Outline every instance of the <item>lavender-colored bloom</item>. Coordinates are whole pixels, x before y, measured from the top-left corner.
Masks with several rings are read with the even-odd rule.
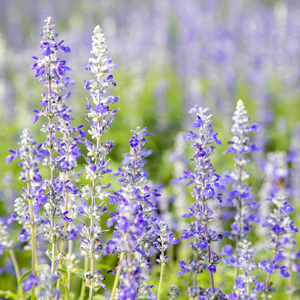
[[[293,210],[289,204],[285,196],[273,196],[271,199],[275,207],[273,211],[266,219],[263,226],[269,228],[271,237],[270,248],[273,252],[273,256],[271,260],[265,260],[260,264],[260,268],[268,272],[266,283],[262,294],[265,299],[274,293],[274,289],[270,283],[270,278],[272,273],[278,269],[282,277],[290,277],[295,270],[296,261],[298,260],[295,248],[296,244],[295,235],[298,231],[298,228],[294,226],[294,222],[291,220],[289,215]],[[292,285],[292,279],[289,288],[289,292],[292,293],[296,290]]]
[[[39,282],[41,287],[41,289],[38,295],[39,299],[50,299],[59,300],[60,298],[60,294],[59,290],[55,287],[54,286],[55,282],[61,277],[58,272],[53,273],[55,274],[51,274],[51,269],[50,271],[49,267],[44,267],[44,268],[40,270]]]
[[[234,153],[235,169],[227,176],[226,181],[233,187],[228,190],[227,196],[223,202],[223,206],[236,206],[234,220],[231,224],[231,232],[225,232],[225,236],[236,242],[236,256],[233,252],[229,245],[223,247],[223,252],[227,257],[222,260],[229,265],[237,268],[236,287],[240,277],[239,274],[241,268],[239,255],[243,253],[239,241],[244,240],[243,246],[245,247],[247,238],[248,240],[248,233],[251,229],[251,223],[259,223],[260,219],[257,215],[257,209],[259,206],[256,201],[252,199],[251,190],[252,188],[243,182],[250,177],[249,173],[246,168],[249,159],[246,155],[254,151],[260,150],[255,145],[250,142],[249,134],[261,128],[257,124],[250,125],[246,110],[243,101],[239,100],[236,107],[233,118],[234,123],[231,130],[234,136],[230,139],[230,148],[223,153]],[[238,296],[248,295],[246,296],[250,298],[250,291],[242,288],[237,293]],[[245,272],[249,274],[249,270]]]
[[[99,259],[104,252],[102,249],[102,243],[100,236],[105,232],[97,223],[100,219],[101,215],[106,212],[106,207],[103,203],[99,205],[96,204],[96,199],[102,201],[108,197],[109,193],[105,191],[110,185],[104,185],[100,183],[100,179],[107,173],[111,172],[106,157],[114,145],[109,141],[105,143],[102,142],[103,136],[110,126],[117,110],[115,109],[110,109],[110,105],[117,102],[118,98],[114,96],[107,96],[106,91],[109,85],[116,85],[110,72],[117,67],[107,55],[107,48],[105,38],[99,25],[94,28],[92,40],[92,53],[95,57],[89,59],[89,64],[86,69],[95,75],[96,78],[85,82],[85,86],[90,92],[90,96],[92,103],[89,100],[87,107],[89,111],[87,115],[90,128],[88,131],[95,143],[91,142],[86,139],[86,147],[88,151],[85,165],[86,179],[91,179],[92,185],[86,184],[82,189],[82,198],[91,202],[91,206],[84,206],[83,210],[85,214],[90,220],[90,227],[84,225],[81,232],[83,239],[81,245],[81,252],[91,260],[90,272],[84,275],[88,278],[87,285],[90,289],[90,298],[93,294],[93,289],[102,286],[102,277],[99,272],[94,273],[95,259]]]
[[[174,211],[176,214],[176,221],[180,230],[184,229],[184,220],[181,218],[184,214],[187,201],[187,193],[184,182],[177,179],[183,174],[187,167],[188,160],[186,156],[185,151],[186,146],[183,137],[182,138],[183,133],[179,132],[175,137],[174,150],[171,155],[170,158],[174,167],[173,176],[174,177],[171,183],[173,187],[174,191]]]
[[[133,135],[129,142],[131,147],[130,152],[124,156],[123,169],[119,168],[117,173],[113,174],[122,176],[116,180],[122,182],[122,187],[118,192],[114,192],[110,197],[111,203],[118,202],[117,214],[111,213],[112,218],[108,219],[107,225],[111,226],[116,223],[115,230],[112,240],[108,242],[107,252],[112,252],[127,253],[121,263],[120,268],[121,268],[119,297],[124,297],[129,293],[133,295],[133,299],[140,297],[151,297],[151,286],[146,285],[147,269],[149,268],[149,264],[147,260],[151,246],[157,239],[157,235],[155,226],[156,218],[150,213],[156,210],[152,198],[158,196],[156,189],[151,187],[147,182],[147,174],[143,168],[145,158],[149,155],[149,151],[145,150],[146,137],[151,136],[147,132],[147,128],[142,129],[138,128],[131,131]],[[169,240],[175,242],[170,235]],[[131,272],[129,266],[135,271]]]
[[[169,288],[170,290],[171,291],[165,294],[170,298],[168,299],[172,300],[178,298],[180,296],[179,287],[175,286],[177,285],[173,285]]]
[[[3,254],[6,249],[11,249],[13,245],[13,242],[11,238],[8,230],[8,226],[0,219],[0,256]]]
[[[24,229],[22,229],[19,233],[18,237],[19,241],[24,242],[26,242],[28,240],[29,236],[28,232]]]
[[[223,246],[222,252],[229,256],[225,259],[222,260],[227,264],[238,268],[242,274],[239,274],[235,280],[234,291],[230,294],[226,295],[228,299],[239,299],[258,300],[257,296],[259,292],[263,290],[264,286],[264,282],[256,282],[257,277],[259,276],[250,274],[255,270],[259,268],[259,264],[254,263],[254,255],[256,250],[254,248],[250,248],[251,243],[246,240],[239,243],[236,256],[233,253],[233,249],[229,249],[229,245]],[[255,283],[253,287],[252,283]]]
[[[25,292],[30,291],[33,285],[36,287],[38,286],[39,281],[37,277],[38,276],[32,275],[34,274],[30,274],[24,279],[23,288]]]
[[[282,151],[278,151],[267,153],[265,161],[264,160],[261,167],[262,173],[263,183],[260,190],[259,194],[262,202],[260,209],[260,214],[263,220],[267,218],[272,210],[271,201],[263,201],[267,199],[270,200],[275,196],[289,196],[289,192],[288,185],[290,172],[288,168],[288,158],[286,152]],[[263,227],[261,228],[257,228],[257,234],[262,237],[267,238],[269,233],[267,229]],[[264,248],[264,243],[261,242],[258,248]]]
[[[26,187],[22,188],[22,197],[15,198],[14,210],[16,214],[12,214],[8,222],[16,221],[23,226],[22,230],[19,233],[18,239],[22,242],[30,241],[32,247],[34,247],[35,241],[35,233],[39,228],[40,225],[44,223],[44,219],[39,214],[40,206],[45,203],[44,198],[39,196],[43,193],[42,178],[39,172],[38,165],[41,161],[46,153],[41,149],[41,145],[37,146],[30,131],[26,128],[22,133],[20,142],[18,143],[19,147],[16,151],[9,151],[14,152],[13,159],[18,159],[21,161],[17,164],[22,168],[19,178],[22,182],[26,183]]]
[[[57,41],[58,34],[54,30],[54,26],[52,18],[48,17],[43,28],[41,46],[41,58],[34,56],[35,61],[30,67],[34,72],[34,76],[47,87],[47,92],[42,92],[42,98],[40,102],[41,110],[33,110],[36,114],[33,118],[33,123],[37,122],[40,117],[45,117],[48,121],[42,125],[41,131],[47,133],[46,141],[38,148],[44,156],[43,165],[48,166],[50,170],[50,178],[46,178],[41,184],[41,190],[36,192],[38,201],[34,206],[34,210],[39,211],[43,206],[45,219],[44,234],[44,239],[48,241],[52,244],[51,250],[46,250],[46,254],[51,262],[51,274],[56,278],[54,275],[57,261],[64,257],[64,261],[69,271],[68,278],[70,278],[70,268],[75,262],[70,260],[69,254],[65,255],[64,242],[70,235],[72,228],[71,222],[76,216],[76,206],[74,202],[78,194],[78,190],[74,182],[80,174],[73,169],[77,166],[77,159],[80,155],[78,144],[81,143],[80,139],[85,136],[84,132],[80,129],[83,126],[74,127],[73,122],[74,118],[71,116],[72,108],[67,105],[66,101],[70,96],[70,92],[65,92],[65,88],[75,83],[67,74],[70,69],[67,65],[66,60],[62,60],[58,57],[59,52],[70,53],[70,47],[63,45],[63,41]],[[68,249],[72,254],[72,241],[68,244]],[[57,251],[59,242],[61,244],[60,251]],[[68,217],[62,212],[69,211]],[[58,294],[53,290],[53,294]]]
[[[234,158],[235,164],[235,168],[231,173],[228,180],[232,186],[232,188],[229,192],[227,197],[224,199],[223,204],[229,206],[236,206],[236,211],[235,220],[231,226],[231,232],[225,233],[225,235],[238,243],[243,239],[247,239],[248,235],[247,232],[251,231],[251,222],[258,223],[259,219],[253,215],[258,207],[256,201],[252,199],[251,188],[243,182],[250,177],[249,173],[245,168],[249,158],[244,156],[254,151],[260,150],[255,145],[250,143],[249,133],[258,130],[260,127],[255,124],[250,126],[246,110],[242,100],[239,100],[233,117],[234,123],[231,130],[234,136],[230,139],[230,146],[228,150],[223,153],[231,153],[235,154]]]
[[[159,264],[165,265],[171,259],[164,255],[166,250],[168,249],[170,244],[178,244],[179,242],[178,238],[173,237],[173,234],[165,222],[162,221],[158,223],[159,228],[158,235],[159,236],[156,243],[154,243],[155,247],[161,252],[160,258],[156,260]]]
[[[189,113],[196,113],[196,120],[193,126],[198,129],[197,134],[190,130],[190,134],[184,138],[187,140],[195,139],[194,144],[191,146],[196,149],[193,158],[196,162],[196,167],[194,172],[187,170],[181,179],[190,179],[187,185],[193,184],[193,190],[192,195],[195,199],[195,202],[189,206],[190,213],[185,216],[188,217],[193,216],[196,220],[191,222],[189,228],[183,231],[181,235],[181,239],[195,238],[194,242],[190,243],[194,256],[192,260],[187,264],[181,260],[180,265],[182,269],[177,275],[181,275],[187,272],[193,272],[193,286],[187,290],[190,297],[196,297],[199,293],[203,295],[203,299],[208,299],[213,293],[217,293],[220,299],[225,298],[219,288],[215,288],[213,275],[216,271],[216,266],[220,261],[219,255],[211,250],[211,243],[222,238],[222,235],[217,234],[214,230],[208,228],[208,224],[214,220],[212,210],[208,207],[208,203],[215,199],[219,199],[217,192],[220,186],[218,183],[219,177],[216,173],[210,161],[210,156],[214,154],[214,147],[212,144],[215,140],[213,132],[212,119],[212,115],[208,113],[208,109],[199,108],[196,104],[195,108],[191,109]],[[196,286],[196,278],[198,271],[206,267],[210,272],[211,289],[204,291]]]

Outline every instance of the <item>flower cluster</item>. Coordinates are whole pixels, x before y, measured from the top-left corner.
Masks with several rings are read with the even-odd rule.
[[[180,296],[180,292],[178,291],[179,289],[177,286],[173,285],[170,287],[170,291],[171,292],[167,293],[167,295],[169,298],[171,300],[178,298]]]
[[[84,223],[81,233],[84,239],[82,240],[81,247],[82,254],[88,257],[90,261],[90,271],[85,273],[86,284],[90,289],[90,298],[93,298],[93,289],[97,290],[101,286],[103,286],[102,281],[103,277],[98,274],[95,270],[95,259],[99,259],[101,254],[104,254],[102,242],[100,237],[105,231],[96,222],[100,220],[100,216],[106,211],[106,206],[102,203],[96,205],[96,200],[102,201],[110,195],[106,190],[111,184],[105,185],[101,184],[100,179],[106,174],[111,172],[106,157],[110,151],[114,146],[112,141],[102,142],[103,136],[110,126],[117,109],[110,109],[110,105],[118,101],[118,97],[114,96],[106,96],[106,90],[110,84],[117,85],[113,81],[113,75],[109,74],[111,70],[118,68],[107,55],[107,48],[105,38],[99,25],[94,28],[94,34],[92,38],[92,53],[95,57],[89,59],[89,63],[87,70],[94,74],[97,79],[92,79],[85,82],[85,86],[90,92],[90,96],[92,103],[89,100],[86,107],[89,111],[87,115],[88,121],[90,127],[88,131],[94,141],[94,143],[86,139],[86,143],[87,153],[85,169],[86,173],[86,179],[90,180],[92,185],[86,184],[82,189],[83,207],[84,214],[90,221],[89,227]],[[85,201],[90,201],[89,207]]]
[[[121,254],[119,267],[122,271],[120,277],[121,282],[118,295],[119,299],[126,299],[127,295],[132,295],[132,299],[136,299],[138,293],[143,294],[151,294],[149,286],[139,281],[146,275],[141,273],[150,266],[147,258],[150,248],[157,236],[153,225],[157,219],[149,213],[156,210],[152,200],[153,197],[158,196],[157,190],[152,188],[147,182],[147,174],[144,168],[144,159],[151,153],[144,148],[146,141],[146,137],[151,136],[147,131],[147,127],[142,129],[138,128],[130,132],[133,134],[129,141],[131,153],[126,154],[123,161],[123,169],[118,167],[118,172],[114,173],[115,176],[121,176],[116,180],[122,183],[122,187],[118,192],[114,192],[110,197],[110,203],[118,202],[117,214],[111,213],[112,217],[108,220],[107,224],[109,227],[116,223],[114,235],[114,239],[108,242],[108,252],[113,252],[117,251]]]
[[[273,254],[272,259],[264,259],[260,264],[261,269],[269,273],[268,274],[263,294],[264,299],[266,299],[275,291],[270,281],[271,274],[278,270],[283,277],[289,277],[291,272],[295,271],[299,273],[300,271],[299,266],[297,270],[293,270],[293,261],[299,259],[299,251],[295,253],[295,240],[294,235],[298,232],[298,228],[295,226],[295,222],[291,220],[289,215],[295,210],[288,202],[286,196],[275,196],[271,198],[271,200],[275,206],[273,211],[266,219],[263,226],[269,228],[271,237],[270,248]],[[281,263],[286,256],[289,262],[287,266]],[[292,285],[290,288],[292,293],[294,289]]]
[[[45,25],[41,34],[42,38],[40,49],[42,58],[32,57],[36,60],[31,66],[35,77],[39,77],[39,81],[43,83],[47,88],[47,93],[43,92],[40,103],[42,110],[33,110],[36,114],[33,118],[34,124],[42,116],[46,118],[47,122],[43,124],[41,131],[47,134],[46,141],[42,144],[42,148],[49,153],[44,159],[42,163],[50,168],[50,178],[45,178],[43,183],[44,195],[44,214],[47,221],[44,227],[44,238],[52,244],[52,249],[45,252],[51,261],[51,274],[53,275],[56,268],[56,262],[64,257],[64,242],[70,234],[66,232],[67,222],[73,220],[67,217],[69,206],[69,194],[76,195],[78,190],[70,181],[69,173],[76,165],[76,161],[80,154],[77,144],[80,143],[75,135],[80,129],[75,129],[72,123],[73,119],[71,116],[72,109],[66,105],[65,101],[70,97],[70,91],[66,94],[61,94],[68,85],[73,85],[74,81],[67,76],[67,71],[71,70],[66,64],[66,60],[60,60],[58,56],[58,51],[61,50],[66,53],[70,53],[70,47],[63,45],[63,41],[57,41],[58,34],[53,31],[54,25],[51,16],[45,20]],[[62,242],[61,252],[57,252],[59,242]],[[63,226],[60,225],[61,222],[65,222]]]
[[[213,213],[207,204],[215,199],[221,202],[221,194],[217,194],[217,190],[225,188],[219,182],[220,176],[216,172],[210,160],[210,156],[214,155],[214,150],[213,141],[221,145],[221,141],[217,137],[217,133],[213,133],[212,119],[212,115],[207,113],[209,110],[196,106],[192,110],[191,108],[190,113],[196,113],[196,119],[192,126],[198,130],[198,133],[190,130],[188,134],[184,135],[184,140],[195,140],[192,146],[196,150],[193,159],[197,163],[193,172],[187,169],[181,179],[190,179],[187,185],[193,184],[192,193],[195,202],[189,206],[190,213],[184,215],[183,217],[194,217],[196,221],[192,221],[188,229],[183,231],[181,235],[182,239],[194,238],[194,242],[190,242],[194,255],[188,264],[183,261],[178,261],[182,270],[176,275],[181,275],[187,272],[192,272],[193,276],[193,286],[188,289],[188,295],[191,297],[200,297],[197,299],[211,299],[212,295],[215,295],[215,299],[224,299],[223,293],[214,285],[214,273],[216,273],[216,265],[220,263],[220,256],[211,249],[211,243],[222,239],[222,235],[209,228],[208,224],[214,221]],[[207,291],[197,287],[197,274],[205,268],[209,270],[211,286]]]
[[[228,150],[223,153],[234,153],[235,168],[228,177],[228,181],[232,186],[232,190],[229,191],[227,196],[224,200],[224,205],[232,207],[232,206],[236,207],[236,211],[234,221],[231,225],[231,232],[226,232],[225,235],[236,242],[237,248],[240,241],[248,238],[248,233],[251,229],[251,223],[257,223],[260,221],[256,212],[259,206],[256,201],[252,199],[251,191],[251,187],[244,183],[250,176],[246,168],[249,158],[247,155],[253,151],[258,151],[259,149],[256,145],[250,143],[249,133],[257,131],[260,127],[256,124],[250,125],[246,110],[242,100],[239,100],[236,107],[233,118],[234,124],[231,130],[234,136],[230,140],[230,146]]]
[[[234,290],[231,295],[229,294],[226,295],[228,299],[243,300],[241,299],[258,300],[254,297],[256,297],[259,291],[263,290],[264,286],[264,283],[255,280],[259,277],[256,275],[251,275],[252,271],[259,268],[259,264],[253,262],[256,249],[250,247],[251,243],[246,240],[239,243],[236,256],[234,256],[234,251],[232,246],[228,245],[224,246],[222,250],[221,254],[230,257],[223,260],[225,263],[236,267],[240,270],[244,272],[244,274],[239,274],[235,280]],[[255,283],[251,292],[251,285],[254,281]],[[236,257],[236,260],[233,258]]]

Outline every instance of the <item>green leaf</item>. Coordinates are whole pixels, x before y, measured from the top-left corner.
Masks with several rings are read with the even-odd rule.
[[[67,274],[68,271],[65,269],[58,268],[57,270],[56,268],[56,271],[66,274]]]
[[[95,269],[110,269],[112,268],[108,265],[103,264],[99,264],[95,266]]]
[[[17,295],[10,291],[4,291],[0,290],[0,297],[4,297],[6,299],[11,299],[9,298],[16,299],[17,299]]]
[[[108,298],[107,298],[102,295],[96,295],[92,298],[95,300],[108,300]]]
[[[74,277],[78,277],[78,275],[74,273],[71,273],[70,279],[67,281],[67,285]]]
[[[23,279],[27,277],[31,272],[32,274],[32,270],[31,269],[29,270],[22,275],[19,280],[18,284],[21,285]]]
[[[77,276],[83,279],[84,281],[85,279],[85,272],[83,270],[79,270],[77,271],[72,273],[73,278],[74,277]]]

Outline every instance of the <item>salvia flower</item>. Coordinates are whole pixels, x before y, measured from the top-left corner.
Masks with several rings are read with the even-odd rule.
[[[152,297],[151,292],[152,287],[141,281],[141,278],[145,278],[150,264],[147,260],[147,257],[154,241],[156,240],[157,236],[154,226],[156,218],[150,214],[157,209],[153,202],[153,197],[159,196],[155,188],[151,188],[147,181],[147,172],[143,169],[145,158],[151,153],[144,148],[146,137],[151,136],[147,132],[147,128],[138,129],[130,131],[133,135],[129,141],[131,147],[130,152],[124,156],[123,169],[118,168],[118,172],[113,174],[120,176],[117,180],[122,183],[122,187],[118,192],[114,192],[110,197],[110,203],[118,202],[117,214],[110,213],[112,217],[106,222],[109,227],[116,223],[113,239],[107,243],[107,251],[112,253],[116,251],[120,253],[120,263],[118,267],[120,271],[120,278],[119,297],[124,297],[128,294],[132,295],[132,299],[136,299],[142,295]],[[119,279],[116,277],[115,282]]]
[[[60,292],[58,288],[54,287],[55,282],[61,277],[59,273],[57,272],[52,273],[49,267],[44,267],[44,268],[40,270],[40,275],[38,279],[39,284],[40,282],[41,289],[39,292],[38,298],[39,300],[43,300],[52,299],[57,300],[61,299],[60,296]]]
[[[179,297],[180,296],[179,287],[175,286],[177,285],[173,285],[169,288],[170,290],[171,291],[165,294],[169,297],[170,300],[173,300]]]
[[[193,257],[187,264],[183,261],[179,261],[179,264],[182,269],[177,275],[181,275],[187,272],[193,273],[193,286],[189,288],[187,294],[191,297],[198,297],[198,299],[212,299],[212,295],[216,295],[217,299],[224,299],[222,292],[215,287],[214,278],[214,273],[216,273],[216,265],[220,262],[220,258],[218,254],[212,251],[211,243],[222,239],[222,235],[209,228],[208,224],[214,220],[213,213],[207,204],[214,200],[221,200],[218,190],[224,187],[218,182],[220,177],[216,172],[209,158],[214,154],[214,148],[213,143],[221,144],[221,142],[217,137],[217,133],[213,133],[212,119],[212,115],[208,113],[208,109],[204,109],[196,105],[195,108],[191,109],[189,113],[196,113],[196,119],[192,126],[198,131],[189,130],[189,134],[184,135],[185,141],[194,140],[192,147],[196,150],[193,159],[196,164],[194,171],[186,170],[181,179],[189,179],[188,185],[193,185],[192,191],[192,195],[195,200],[189,207],[190,212],[182,217],[193,217],[195,220],[191,222],[189,228],[183,231],[181,235],[182,240],[192,238],[195,240],[189,244],[193,251]],[[211,286],[208,290],[197,287],[197,275],[201,270],[206,268],[209,270]]]
[[[86,107],[89,111],[87,115],[87,119],[90,127],[88,131],[94,141],[93,143],[86,139],[86,147],[88,151],[85,168],[86,176],[92,183],[82,187],[82,195],[83,199],[92,203],[88,209],[84,203],[86,216],[90,218],[90,226],[83,224],[81,235],[84,237],[81,246],[82,253],[90,259],[90,272],[86,276],[88,275],[89,279],[87,283],[90,288],[90,300],[93,296],[93,290],[98,287],[103,286],[101,277],[98,273],[94,273],[95,259],[99,259],[102,252],[102,242],[100,237],[104,232],[99,225],[96,224],[102,214],[106,211],[106,207],[102,204],[96,205],[96,198],[102,201],[107,197],[109,193],[105,191],[111,184],[105,186],[100,183],[100,179],[106,174],[111,172],[106,157],[110,151],[115,146],[110,141],[102,143],[103,135],[109,128],[117,110],[110,108],[110,105],[118,101],[118,97],[110,95],[106,95],[106,91],[109,85],[116,85],[110,72],[117,67],[107,55],[107,48],[105,38],[99,25],[94,28],[92,40],[92,49],[91,53],[95,56],[90,58],[87,70],[94,74],[95,78],[85,82],[85,86],[90,92],[90,97],[92,101],[88,101]]]
[[[282,277],[290,277],[295,270],[294,267],[295,263],[299,258],[295,249],[296,242],[294,236],[299,231],[290,217],[290,215],[294,210],[285,196],[273,196],[271,199],[275,207],[272,213],[268,216],[262,226],[269,228],[269,234],[271,235],[270,248],[273,254],[271,261],[266,259],[260,264],[260,268],[268,273],[264,289],[262,295],[265,300],[275,291],[270,281],[271,274],[278,271]],[[292,285],[289,286],[290,292],[291,294],[294,289]],[[266,200],[270,201],[270,197]],[[284,258],[288,258],[285,261]]]
[[[32,278],[35,278],[36,264],[37,255],[36,248],[36,237],[40,225],[45,222],[44,218],[40,217],[39,213],[41,206],[47,201],[43,194],[42,178],[37,167],[39,162],[43,159],[44,155],[50,154],[45,150],[41,150],[41,145],[37,146],[30,131],[26,128],[22,133],[20,142],[18,143],[19,147],[16,151],[11,151],[9,152],[14,153],[7,157],[7,162],[10,162],[14,159],[20,159],[19,165],[22,169],[20,173],[19,179],[26,184],[22,191],[22,197],[18,197],[15,201],[14,208],[15,213],[11,215],[9,222],[16,221],[23,226],[18,236],[18,240],[23,243],[30,240],[31,244],[32,266]],[[34,295],[34,289],[37,284],[31,284],[29,288],[32,288],[32,295]]]
[[[156,260],[161,266],[160,280],[158,290],[158,300],[160,299],[160,296],[163,279],[164,268],[167,262],[171,260],[171,259],[166,256],[168,255],[165,255],[166,250],[168,249],[170,244],[178,244],[179,242],[178,238],[173,237],[173,234],[165,222],[161,221],[158,224],[159,228],[158,235],[159,236],[156,243],[154,243],[155,246],[160,252],[161,253],[158,259]]]
[[[252,199],[251,190],[252,188],[247,184],[243,182],[251,176],[246,168],[246,166],[249,160],[248,154],[259,149],[256,145],[251,143],[249,134],[261,128],[257,124],[250,125],[246,110],[243,101],[239,100],[236,107],[233,118],[234,123],[231,130],[233,134],[233,136],[230,141],[230,146],[228,150],[223,153],[234,153],[235,168],[227,178],[228,182],[232,187],[228,192],[223,204],[224,206],[235,207],[235,212],[234,221],[231,225],[231,231],[224,234],[235,242],[236,242],[236,248],[237,256],[240,241],[248,239],[248,233],[252,227],[251,223],[259,223],[260,220],[257,213],[257,210],[259,206],[256,201]],[[239,272],[239,265],[237,265],[237,276]],[[223,260],[229,262],[231,259]],[[238,256],[236,261],[239,261]]]
[[[179,229],[183,229],[184,224],[183,223],[182,215],[184,214],[187,201],[187,193],[184,182],[177,180],[183,174],[187,167],[187,158],[185,152],[186,145],[184,140],[182,136],[182,131],[175,136],[174,149],[170,157],[170,161],[171,160],[174,167],[174,178],[172,181],[175,197],[174,204],[175,212],[177,216],[177,223],[179,223]]]
[[[165,256],[164,254],[167,249],[168,249],[170,244],[174,245],[179,243],[179,241],[177,238],[173,237],[173,234],[166,223],[162,221],[161,220],[158,224],[159,228],[158,235],[159,236],[156,243],[153,245],[162,253],[157,261],[160,265],[161,264],[165,265],[170,259]]]
[[[34,124],[42,116],[46,118],[47,122],[43,124],[41,131],[47,133],[46,140],[41,147],[49,154],[43,159],[43,164],[49,167],[50,171],[50,178],[45,179],[43,184],[45,200],[44,211],[45,216],[50,222],[45,225],[44,230],[44,238],[52,244],[52,249],[45,252],[51,261],[51,274],[55,274],[56,262],[63,257],[63,252],[56,253],[58,248],[58,243],[64,241],[69,236],[66,232],[66,222],[63,227],[59,224],[63,221],[63,214],[68,208],[66,199],[68,192],[66,193],[68,183],[68,177],[64,182],[58,175],[59,169],[69,171],[74,167],[74,162],[80,154],[76,148],[77,144],[73,137],[74,133],[74,128],[68,124],[73,120],[70,116],[71,109],[65,105],[65,100],[70,97],[70,93],[63,94],[64,89],[69,85],[73,85],[74,81],[67,76],[67,72],[71,69],[66,65],[66,60],[61,60],[58,56],[59,51],[66,53],[70,53],[70,47],[63,45],[63,41],[57,41],[58,34],[54,30],[53,18],[49,17],[45,20],[45,25],[41,34],[42,38],[40,49],[42,58],[32,57],[36,60],[30,67],[34,72],[34,76],[47,87],[47,92],[42,92],[42,98],[40,102],[41,110],[33,110],[36,114],[33,118]],[[65,203],[65,209],[62,207]]]
[[[239,100],[236,107],[233,118],[234,124],[231,130],[234,136],[230,139],[230,146],[228,150],[223,153],[234,153],[235,168],[229,176],[229,180],[232,186],[232,190],[228,194],[227,198],[223,201],[229,206],[236,206],[236,211],[235,220],[231,226],[231,232],[225,234],[239,244],[240,240],[247,239],[247,233],[251,228],[251,223],[258,223],[259,219],[254,217],[254,213],[258,206],[257,202],[252,199],[251,191],[251,187],[244,183],[250,176],[246,168],[249,159],[246,155],[259,149],[258,147],[250,142],[249,134],[261,128],[255,124],[250,125],[246,110],[242,100]]]
[[[254,263],[254,259],[255,249],[250,247],[251,243],[246,240],[240,242],[237,249],[236,260],[233,257],[233,250],[232,246],[228,245],[222,248],[222,254],[231,254],[230,258],[226,258],[227,262],[224,260],[227,264],[240,268],[238,269],[244,274],[239,274],[235,280],[234,291],[230,294],[226,295],[228,299],[233,299],[240,300],[244,299],[253,300],[258,300],[257,296],[258,292],[264,290],[264,283],[259,281],[255,282],[258,277],[257,275],[251,275],[252,271],[259,268],[258,264]]]
[[[0,257],[6,249],[10,249],[13,245],[13,241],[10,237],[8,229],[8,227],[0,218]]]
[[[267,153],[265,161],[262,164],[262,171],[263,183],[259,192],[260,197],[262,203],[260,209],[260,215],[263,221],[267,218],[272,211],[272,201],[263,201],[267,199],[271,200],[272,197],[283,196],[289,196],[289,192],[290,192],[288,188],[290,175],[290,171],[288,167],[288,160],[287,153],[283,151],[278,151],[274,152]],[[269,237],[269,231],[264,227],[258,227],[257,230],[257,235],[267,238]],[[264,243],[260,243],[259,248],[264,248]]]

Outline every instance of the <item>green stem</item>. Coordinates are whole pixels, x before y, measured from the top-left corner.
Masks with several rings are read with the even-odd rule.
[[[16,274],[17,281],[18,287],[20,298],[20,299],[24,299],[24,297],[22,287],[19,283],[20,279],[20,273],[18,263],[14,254],[13,250],[11,249],[9,249],[9,253],[11,257],[14,267]]]
[[[239,196],[237,200],[238,202],[239,223],[239,227],[238,234],[236,242],[236,250],[237,260],[239,259],[237,249],[238,251],[240,240],[241,242],[242,230],[242,213],[243,205],[241,197]],[[242,187],[242,172],[243,170],[240,164],[239,166],[239,170],[238,187],[238,191],[240,191]],[[237,266],[236,269],[236,279],[238,278],[240,270],[239,266]],[[243,159],[241,155],[239,153],[239,161],[241,162],[242,158]]]
[[[55,270],[55,255],[56,247],[56,243],[54,243],[56,242],[52,243],[52,254],[51,269],[51,275],[53,275]]]
[[[210,280],[212,292],[214,293],[215,286],[214,285],[214,277],[212,272],[211,271],[209,272],[210,276]],[[208,244],[208,253],[209,261],[211,261],[212,257],[211,246],[212,245]]]
[[[82,280],[81,291],[80,296],[80,300],[84,300],[85,292],[85,282],[86,281]],[[85,273],[87,273],[88,265],[88,258],[86,255],[85,258],[84,269]]]
[[[69,293],[67,285],[65,285],[65,300],[69,300]]]
[[[32,274],[35,275],[36,266],[37,260],[36,251],[35,238],[34,219],[33,209],[32,200],[30,197],[28,201],[29,204],[31,232],[32,253]],[[29,194],[29,192],[31,188],[30,178],[29,174],[29,170],[27,169],[26,173],[27,181],[27,190]],[[32,285],[31,292],[31,299],[34,300],[35,290],[35,285]]]
[[[94,276],[94,269],[95,261],[94,257],[92,258],[91,259],[91,263],[90,268],[91,276]],[[93,300],[94,291],[92,287],[90,287],[89,292],[89,300]]]
[[[50,130],[49,132],[50,156],[50,170],[51,174],[50,193],[50,202],[54,207],[54,211],[53,215],[51,219],[51,225],[53,229],[55,226],[55,217],[56,205],[54,197],[54,180],[55,176],[54,172],[55,167],[54,158],[53,144],[52,117],[52,105],[51,107],[52,100],[51,96],[52,92],[51,77],[51,61],[49,61],[48,70],[49,75],[48,82],[48,108],[49,114],[48,118]],[[55,260],[56,242],[52,242],[52,250],[51,271],[51,275],[53,275],[55,270]]]
[[[249,298],[250,294],[250,283],[248,283],[246,285],[247,295]]]
[[[72,240],[69,240],[68,245],[68,250],[69,258],[71,259],[72,254],[73,242]],[[70,292],[71,276],[71,268],[72,267],[68,266],[68,289]]]
[[[110,299],[111,300],[113,300],[116,292],[116,290],[118,286],[119,278],[121,271],[121,267],[120,265],[123,260],[125,253],[126,252],[122,252],[120,256],[118,267],[116,275],[114,282],[112,293]]]
[[[163,262],[162,261],[161,266],[160,278],[159,285],[157,299],[158,300],[160,300],[161,291],[163,279],[164,269],[165,263]],[[164,251],[161,252],[161,257],[164,257]]]
[[[278,240],[278,239],[277,237],[276,247],[275,247],[273,256],[271,262],[272,260],[273,265],[277,254]],[[265,285],[267,290],[269,289],[270,281],[271,273],[268,273],[266,281],[266,284]],[[268,294],[265,293],[263,297],[263,300],[266,300],[268,295]]]

